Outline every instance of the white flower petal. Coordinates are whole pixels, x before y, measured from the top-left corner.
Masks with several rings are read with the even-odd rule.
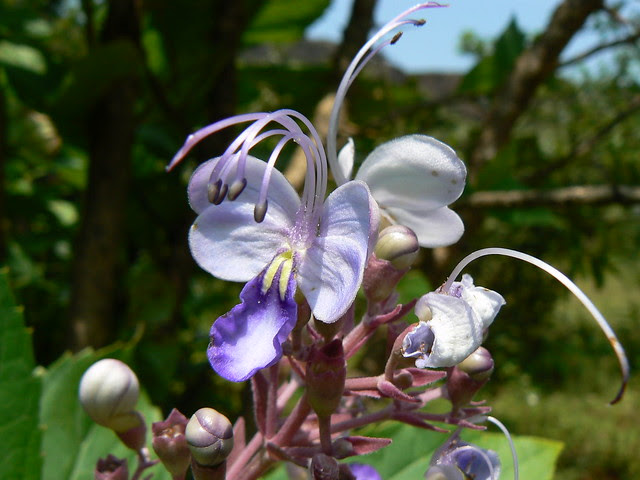
[[[426,323],[431,329],[435,337],[430,355],[416,361],[416,367],[425,368],[449,367],[458,364],[479,347],[483,337],[483,327],[482,322],[474,312],[466,301],[461,298],[444,294],[431,292],[421,297],[415,309],[423,309],[427,307],[431,310],[432,318]]]
[[[369,187],[373,196],[382,208],[393,207],[418,211],[433,210],[449,204],[458,199],[464,188],[466,176],[466,168],[453,149],[429,136],[421,135],[411,135],[398,138],[378,146],[364,161],[355,178],[364,181]]]
[[[264,222],[256,223],[254,219],[254,204],[246,202],[242,196],[234,201],[225,201],[219,205],[211,205],[198,216],[189,232],[189,243],[192,255],[201,268],[222,280],[247,282],[262,271],[262,270],[278,251],[288,248],[288,235],[293,219],[276,204],[270,204]]]
[[[351,179],[353,168],[355,156],[355,147],[353,139],[349,138],[347,142],[343,147],[338,154],[338,165],[342,174],[347,181]]]
[[[498,293],[483,287],[474,285],[472,277],[468,274],[464,274],[461,281],[462,288],[461,293],[462,297],[471,307],[483,322],[483,328],[489,327],[497,315],[502,306],[506,304],[504,298]]]
[[[295,191],[281,173],[274,169],[272,173],[267,197],[268,207],[264,222],[256,223],[254,219],[254,208],[257,201],[266,163],[254,157],[247,157],[245,174],[247,181],[246,188],[234,202],[226,199],[219,205],[214,205],[209,202],[207,196],[207,186],[211,172],[219,159],[212,159],[199,166],[193,174],[188,186],[189,200],[192,207],[199,215],[192,226],[189,235],[189,244],[193,257],[202,268],[218,278],[231,281],[248,281],[260,273],[278,251],[288,247],[288,234],[300,204],[300,200]]]
[[[378,215],[377,206],[371,197],[365,183],[352,181],[339,187],[326,200],[317,238],[302,256],[298,273],[298,284],[317,319],[330,324],[339,319],[347,310],[353,302],[362,280],[364,268],[368,257],[371,242],[375,242],[378,223]]]
[[[458,214],[446,207],[442,207],[437,209],[429,211],[424,211],[395,208],[387,208],[382,212],[390,218],[393,223],[404,225],[412,229],[415,233],[421,246],[430,248],[434,247],[450,245],[458,241],[464,232],[464,225]]]

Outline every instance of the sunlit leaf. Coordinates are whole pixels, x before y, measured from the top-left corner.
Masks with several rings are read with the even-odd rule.
[[[495,43],[493,54],[480,60],[476,66],[464,76],[458,88],[460,93],[473,94],[489,94],[493,92],[503,83],[507,76],[512,70],[516,60],[526,46],[525,36],[518,26],[514,17]]]
[[[34,373],[35,362],[31,342],[31,335],[24,325],[21,307],[16,306],[8,285],[7,268],[0,270],[0,435],[3,453],[0,465],[0,479],[38,479],[41,460],[39,454],[41,432],[38,423],[38,404],[41,387],[40,379]]]
[[[301,39],[307,26],[317,19],[330,4],[330,0],[307,0],[293,4],[290,0],[271,0],[262,7],[242,39],[246,44],[275,43],[292,42]]]

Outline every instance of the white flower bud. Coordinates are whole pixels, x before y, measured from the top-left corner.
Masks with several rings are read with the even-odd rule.
[[[115,359],[103,359],[92,365],[84,374],[80,382],[79,393],[79,399],[84,409],[94,422],[118,432],[123,432],[140,425],[140,418],[134,411],[139,395],[139,382],[134,372],[124,363]]]
[[[393,225],[382,230],[375,247],[375,253],[377,258],[389,261],[399,270],[406,270],[413,264],[418,254],[420,247],[416,235],[410,228],[400,225]]]

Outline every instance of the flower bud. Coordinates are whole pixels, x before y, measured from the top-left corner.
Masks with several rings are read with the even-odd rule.
[[[491,355],[487,349],[483,347],[480,347],[476,350],[464,360],[456,366],[456,367],[477,381],[483,381],[488,379],[491,375],[494,369],[494,362]]]
[[[173,409],[165,421],[152,423],[152,430],[153,436],[152,445],[154,450],[165,467],[174,478],[183,478],[189,466],[191,459],[190,451],[186,441],[185,432],[188,421],[186,417],[180,413],[177,409]]]
[[[124,432],[140,425],[140,418],[134,411],[139,395],[139,384],[135,373],[123,362],[113,359],[103,359],[92,365],[84,374],[80,382],[79,393],[79,399],[84,409],[94,422],[118,432]]]
[[[494,364],[493,360],[489,352],[484,347],[480,347],[459,364],[449,370],[447,378],[446,387],[447,395],[452,403],[455,410],[468,404],[476,393],[481,389],[488,380],[493,370]]]
[[[105,459],[99,459],[94,470],[94,480],[128,480],[129,474],[126,459],[119,459],[111,454]]]
[[[328,456],[322,453],[317,453],[311,460],[310,466],[309,468],[311,479],[316,480],[339,480],[339,465],[336,459]]]
[[[430,467],[424,476],[428,480],[464,480],[470,478],[478,480],[499,480],[501,465],[497,454],[493,451],[483,449],[475,445],[465,443],[460,440],[457,431],[442,447],[435,452],[430,463]]]
[[[201,408],[192,416],[187,425],[185,431],[186,439],[193,458],[197,463],[203,466],[214,467],[224,462],[230,453],[233,447],[233,429],[231,424],[227,418],[212,408]]]
[[[356,480],[382,480],[381,476],[374,467],[364,464],[353,463],[350,466],[351,471],[354,476]]]
[[[146,426],[144,418],[139,412],[134,411],[127,415],[127,423],[135,425],[123,431],[117,431],[115,432],[124,445],[138,453],[145,446],[146,440]]]
[[[374,251],[377,258],[381,260],[388,260],[397,270],[406,270],[412,266],[419,252],[420,246],[416,234],[408,227],[401,225],[392,225],[382,230],[379,235]]]
[[[383,302],[390,296],[401,278],[408,270],[417,255],[419,248],[415,234],[405,226],[395,225],[383,229],[380,235],[373,254],[369,257],[365,271],[362,285],[366,296],[369,301],[375,303]]]
[[[310,353],[307,365],[306,376],[308,402],[319,417],[331,415],[338,407],[343,395],[346,376],[346,364],[343,347],[341,340],[336,339],[320,348],[313,348]]]

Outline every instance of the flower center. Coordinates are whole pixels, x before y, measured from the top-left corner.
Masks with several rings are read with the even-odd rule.
[[[293,266],[293,251],[289,250],[277,255],[271,262],[267,268],[262,281],[261,291],[264,295],[270,289],[279,271],[278,285],[277,285],[281,301],[284,301],[289,281],[291,276],[294,272]]]

